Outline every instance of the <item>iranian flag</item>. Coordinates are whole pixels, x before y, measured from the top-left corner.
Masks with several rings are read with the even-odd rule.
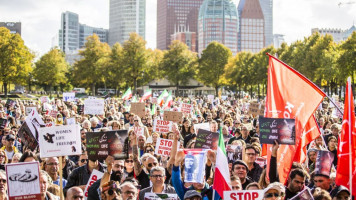
[[[152,107],[151,111],[151,115],[154,115],[156,112],[156,104],[153,104]]]
[[[173,92],[169,92],[169,94],[163,107],[163,109],[170,109],[173,104],[173,100],[172,95],[171,93]]]
[[[217,192],[222,199],[224,199],[223,192],[231,190],[231,182],[228,164],[227,156],[225,147],[224,142],[224,140],[221,129],[220,132],[218,145],[216,159],[215,174],[213,185],[213,189]]]
[[[168,90],[164,90],[158,98],[157,100],[157,104],[161,106],[159,107],[162,107],[164,100],[164,98],[168,96],[169,95],[167,91]]]
[[[132,97],[132,93],[131,88],[128,88],[126,92],[123,94],[122,99],[124,100],[128,100]]]
[[[146,91],[139,101],[140,102],[142,102],[148,99],[152,96],[152,90],[150,89],[147,91]]]

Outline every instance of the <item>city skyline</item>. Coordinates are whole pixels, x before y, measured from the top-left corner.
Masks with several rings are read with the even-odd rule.
[[[78,14],[80,18],[81,23],[100,28],[109,29],[109,0],[82,0],[72,1],[68,0],[54,1],[16,0],[12,1],[0,0],[0,21],[5,22],[22,22],[22,36],[27,46],[39,56],[49,51],[52,45],[52,40],[58,33],[60,27],[61,13],[66,11],[70,11]],[[310,35],[311,28],[332,28],[349,29],[353,24],[356,19],[356,3],[352,4],[342,4],[338,6],[339,2],[346,3],[349,1],[341,0],[336,2],[332,0],[302,0],[298,1],[288,0],[273,0],[273,34],[281,34],[285,35],[285,42],[290,43],[302,39]],[[157,16],[157,0],[146,0],[146,39],[148,48],[156,48]],[[239,2],[239,0],[235,0],[235,4]]]

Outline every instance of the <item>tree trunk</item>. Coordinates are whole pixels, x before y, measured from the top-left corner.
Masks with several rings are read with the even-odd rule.
[[[7,84],[8,86],[7,82],[3,82],[4,90],[5,98],[9,97],[7,95],[8,90],[7,89]]]
[[[136,94],[137,90],[136,92],[137,88],[137,78],[134,78],[134,89],[132,94],[133,96],[136,95]]]
[[[95,96],[95,83],[93,83],[92,86],[92,96]]]
[[[258,101],[260,101],[260,84],[257,85],[258,89]]]
[[[52,98],[51,86],[49,84],[48,89],[50,90],[48,90],[50,95],[49,98]]]
[[[175,96],[178,97],[179,95],[179,84],[180,83],[176,82],[176,92]]]
[[[241,99],[241,86],[240,84],[238,88],[240,89],[238,89],[239,93],[239,94],[238,98]]]
[[[218,97],[218,93],[219,87],[217,86],[215,86],[215,93],[216,97]]]

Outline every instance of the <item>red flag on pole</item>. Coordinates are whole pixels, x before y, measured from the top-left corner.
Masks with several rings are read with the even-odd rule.
[[[268,80],[265,117],[276,118],[295,118],[296,130],[296,145],[281,145],[278,151],[277,160],[277,165],[280,182],[285,183],[287,179],[295,155],[297,151],[300,151],[301,147],[301,138],[303,130],[312,114],[313,114],[318,106],[326,95],[315,85],[305,77],[286,64],[274,57],[268,54],[269,56]],[[267,146],[268,164],[270,159],[271,153],[270,149],[271,145]],[[269,172],[269,165],[267,165],[267,172]]]
[[[339,137],[338,150],[338,164],[335,182],[338,185],[342,185],[348,188],[353,195],[356,196],[356,182],[355,184],[356,178],[356,135],[355,120],[354,101],[351,86],[351,80],[349,76],[347,83],[344,106],[344,111],[342,127],[341,133]]]

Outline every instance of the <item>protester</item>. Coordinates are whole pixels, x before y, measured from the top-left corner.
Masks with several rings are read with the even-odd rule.
[[[84,200],[84,194],[81,188],[77,187],[74,187],[70,188],[67,192],[66,196],[66,200]]]
[[[7,179],[6,172],[4,170],[0,170],[0,200],[6,200],[8,199],[7,192]]]
[[[45,159],[44,168],[45,170],[49,175],[52,179],[53,180],[53,184],[60,186],[59,166],[59,161],[57,157],[50,157]],[[63,178],[62,177],[62,181],[63,187],[65,187],[67,183],[67,180]]]

